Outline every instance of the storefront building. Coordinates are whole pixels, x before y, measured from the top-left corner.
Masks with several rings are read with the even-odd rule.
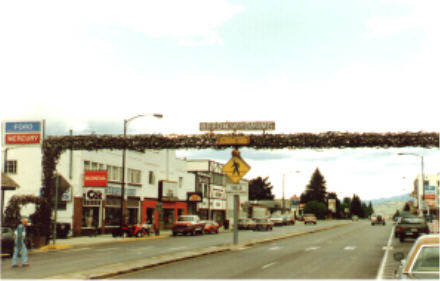
[[[56,168],[58,173],[67,183],[68,188],[61,191],[57,212],[57,222],[71,224],[72,236],[86,235],[91,233],[110,233],[116,228],[120,226],[121,219],[121,193],[122,155],[121,151],[107,150],[97,151],[66,151],[61,155]],[[187,214],[187,192],[195,192],[195,174],[188,173],[186,161],[176,158],[175,151],[162,150],[141,152],[127,151],[124,195],[125,219],[126,224],[132,224],[152,222],[158,228],[168,228],[179,214]],[[4,199],[6,208],[11,197],[15,194],[40,196],[42,179],[42,154],[40,145],[15,147],[9,147],[7,163],[10,168],[7,174],[21,187],[16,190],[8,192]],[[159,197],[159,184],[164,181],[173,182],[172,188],[166,189],[163,198]],[[22,207],[21,216],[28,216],[34,212],[36,208],[32,203]],[[95,179],[106,176],[99,181]]]
[[[217,222],[221,225],[223,225],[226,219],[226,208],[227,204],[226,187],[226,176],[222,171],[223,164],[210,160],[188,160],[188,172],[193,173],[196,177],[196,191],[202,193],[202,202],[197,204],[197,213],[202,220],[213,220]]]

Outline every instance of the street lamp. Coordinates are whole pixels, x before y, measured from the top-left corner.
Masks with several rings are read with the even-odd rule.
[[[398,153],[399,156],[405,155],[409,155],[419,157],[421,158],[421,176],[423,200],[422,199],[423,203],[425,199],[424,179],[424,164],[423,155],[421,155],[414,153]],[[417,199],[418,207],[420,208],[419,192],[417,188]],[[429,207],[428,209],[428,216],[429,214]],[[422,207],[425,207],[425,204],[423,204],[424,206]]]
[[[285,178],[287,174],[298,173],[300,173],[300,171],[291,171],[287,172],[283,174],[282,191],[282,214],[284,214],[285,206]]]
[[[125,172],[126,154],[126,150],[125,145],[124,145],[122,153],[122,172],[121,179],[122,177],[121,184],[121,213],[120,224],[121,228],[123,227],[124,223],[124,207],[123,209],[124,204],[125,182]],[[127,133],[127,129],[128,123],[140,117],[151,116],[158,118],[162,118],[164,116],[161,114],[154,113],[151,113],[147,114],[140,114],[124,120],[124,134],[123,136],[125,140]]]

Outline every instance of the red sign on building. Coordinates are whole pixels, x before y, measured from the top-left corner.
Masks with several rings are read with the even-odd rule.
[[[39,133],[26,133],[22,134],[6,134],[5,137],[5,144],[39,144],[41,141],[41,134]]]
[[[87,187],[106,187],[107,185],[107,181],[108,177],[107,176],[107,171],[103,170],[105,171],[85,171],[84,174],[84,186]]]

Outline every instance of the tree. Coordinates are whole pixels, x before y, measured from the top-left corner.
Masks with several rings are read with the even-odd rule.
[[[304,213],[313,213],[319,219],[325,219],[326,215],[327,215],[328,211],[326,204],[312,200],[307,203],[304,208]]]
[[[344,217],[351,216],[350,212],[351,202],[351,198],[347,197],[345,197],[344,196],[343,201],[341,205],[341,208],[344,215]],[[348,210],[347,212],[345,211]]]
[[[355,193],[351,201],[350,210],[351,215],[356,215],[360,217],[364,217],[363,216],[362,204],[360,199]]]
[[[249,181],[249,200],[272,200],[274,199],[274,195],[272,193],[272,188],[273,188],[272,184],[268,181],[268,177],[264,178],[258,177]]]
[[[326,189],[326,185],[325,187],[326,182],[324,178],[321,174],[318,168],[316,168],[311,178],[309,183],[306,187],[305,193],[301,194],[301,201],[302,203],[306,203],[313,200],[319,202],[327,204],[326,203],[326,198],[327,194]]]

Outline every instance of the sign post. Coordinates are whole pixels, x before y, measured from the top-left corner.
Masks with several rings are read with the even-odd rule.
[[[233,244],[236,245],[238,244],[238,210],[239,200],[239,196],[238,194],[234,194],[234,231],[233,240]]]

